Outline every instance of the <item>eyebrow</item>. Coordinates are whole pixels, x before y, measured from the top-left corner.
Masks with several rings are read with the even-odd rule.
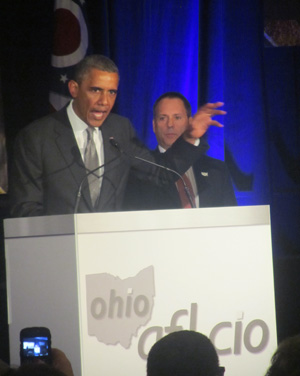
[[[183,115],[186,113],[182,112],[183,113],[179,112],[181,113],[177,113],[170,115],[173,116],[179,115]],[[168,116],[168,114],[160,113],[158,113],[157,116]]]
[[[90,86],[90,89],[95,90],[106,90],[101,87],[95,86]],[[117,93],[119,91],[116,89],[107,89],[107,91],[112,91]]]

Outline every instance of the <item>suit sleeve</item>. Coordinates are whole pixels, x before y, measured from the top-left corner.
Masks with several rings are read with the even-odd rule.
[[[182,137],[178,138],[174,144],[164,153],[156,153],[155,155],[148,149],[136,138],[134,132],[131,136],[130,150],[127,149],[128,154],[146,159],[146,160],[151,161],[175,171],[180,175],[183,175],[195,162],[200,156],[204,155],[208,147],[208,146],[204,139],[198,147],[197,147],[185,141]],[[131,163],[132,169],[137,178],[145,181],[149,180],[158,185],[165,184],[178,180],[178,175],[172,172],[169,172],[162,168],[156,167],[132,158]]]
[[[16,217],[32,216],[43,215],[43,191],[42,168],[42,160],[41,160],[38,142],[33,142],[34,138],[30,136],[27,131],[22,131],[17,138],[14,147],[14,157],[12,162],[10,178],[10,188],[9,192],[10,196],[10,202],[11,216]]]
[[[235,194],[232,183],[231,177],[228,169],[226,165],[224,163],[224,176],[223,195],[223,206],[237,206],[237,202]]]

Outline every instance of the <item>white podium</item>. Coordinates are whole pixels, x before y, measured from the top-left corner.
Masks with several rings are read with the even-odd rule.
[[[264,375],[277,344],[271,240],[269,207],[265,206],[245,207],[110,213],[69,215],[4,220],[8,295],[10,352],[12,364],[19,364],[19,333],[22,328],[30,326],[47,326],[52,332],[52,346],[63,350],[71,361],[76,376],[113,375],[146,375],[146,358],[149,350],[156,340],[170,332],[182,329],[196,330],[210,337],[218,350],[221,365],[226,367],[226,374],[233,376]]]

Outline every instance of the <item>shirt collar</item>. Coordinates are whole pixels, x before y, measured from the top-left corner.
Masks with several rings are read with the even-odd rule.
[[[67,108],[67,113],[71,124],[73,129],[74,133],[79,133],[83,132],[87,129],[88,125],[78,117],[73,108],[73,100],[71,100]]]
[[[158,145],[158,151],[159,149],[160,153],[163,153],[167,150],[165,149],[160,145]],[[200,139],[198,139],[200,138],[196,139],[194,144],[195,146],[199,146],[200,144]]]

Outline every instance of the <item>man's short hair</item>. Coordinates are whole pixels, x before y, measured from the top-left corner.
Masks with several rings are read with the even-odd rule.
[[[117,73],[119,76],[119,72],[118,68],[114,62],[109,58],[103,55],[89,55],[79,62],[76,66],[74,72],[74,79],[77,83],[81,83],[85,75],[92,69],[97,69],[103,71],[113,73]]]
[[[185,330],[168,334],[153,345],[149,353],[147,361],[147,376],[216,376],[220,374],[219,361],[217,353],[211,341],[204,335],[200,333],[192,331]]]
[[[300,335],[295,335],[297,336],[290,337],[286,339],[280,343],[271,360],[271,365],[267,372],[266,376],[293,376],[300,375]]]
[[[156,114],[156,109],[160,101],[166,98],[172,99],[176,98],[182,100],[183,103],[186,110],[187,116],[189,117],[193,116],[191,115],[192,113],[191,106],[189,102],[186,98],[185,96],[178,92],[166,92],[156,99],[153,106],[153,114],[154,118]]]

